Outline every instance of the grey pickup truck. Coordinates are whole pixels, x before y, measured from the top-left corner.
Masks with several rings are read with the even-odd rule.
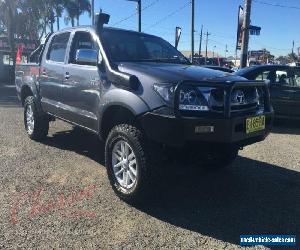
[[[105,27],[105,14],[95,27],[78,27],[65,29],[48,36],[36,55],[37,63],[21,64],[16,66],[16,86],[18,95],[24,107],[24,121],[26,132],[32,140],[41,140],[47,137],[50,121],[62,120],[90,131],[105,141],[105,163],[109,179],[114,190],[119,197],[127,201],[137,201],[153,190],[155,175],[162,167],[161,161],[165,151],[184,154],[187,160],[199,161],[199,165],[214,167],[223,167],[230,164],[237,156],[239,150],[248,145],[264,140],[271,130],[273,116],[273,110],[270,103],[268,86],[263,82],[249,81],[241,77],[192,65],[182,54],[162,38],[143,33]]]

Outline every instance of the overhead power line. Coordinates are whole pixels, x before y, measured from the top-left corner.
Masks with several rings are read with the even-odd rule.
[[[115,26],[133,17],[137,15],[137,12],[134,13],[127,17],[118,21],[111,26]]]
[[[156,22],[150,26],[145,29],[146,30],[148,30],[156,26],[169,18],[173,16],[177,13],[179,12],[191,4],[191,3],[189,0],[188,2],[179,8],[172,12],[167,15]]]
[[[111,26],[115,26],[125,21],[126,21],[131,18],[137,15],[138,13],[138,11],[135,12],[128,16],[118,21]],[[143,8],[142,7],[142,11],[143,11],[153,6],[159,2],[161,0],[155,0],[149,4]]]
[[[264,1],[257,0],[253,0],[253,2],[260,4],[267,5],[275,7],[285,8],[294,9],[300,10],[300,6],[291,6],[279,4],[266,2]]]

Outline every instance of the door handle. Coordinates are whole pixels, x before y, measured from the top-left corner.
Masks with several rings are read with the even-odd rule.
[[[69,72],[66,72],[65,74],[65,78],[67,81],[70,77],[70,76]]]

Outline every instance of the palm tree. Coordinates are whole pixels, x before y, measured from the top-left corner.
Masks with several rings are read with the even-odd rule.
[[[48,0],[46,1],[40,1],[44,7],[46,13],[45,14],[41,16],[46,16],[49,22],[50,22],[51,30],[52,32],[53,30],[53,25],[56,20],[57,28],[58,31],[60,28],[60,19],[59,19],[62,15],[64,8],[64,6],[67,1],[68,0]]]
[[[79,18],[83,13],[88,12],[90,16],[91,14],[91,4],[89,0],[66,0],[65,3],[65,5],[66,11],[68,15],[66,19],[67,23],[70,20],[73,28],[75,25],[75,18],[77,21],[77,27],[79,24]]]
[[[64,5],[66,1],[64,0],[52,0],[52,7],[55,13],[57,28],[58,31],[60,28],[60,18],[62,15],[64,9]]]

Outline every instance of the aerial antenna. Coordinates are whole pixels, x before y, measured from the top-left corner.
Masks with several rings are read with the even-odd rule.
[[[104,24],[108,24],[110,19],[110,15],[102,12],[102,8],[100,11],[100,13],[95,14],[95,25],[97,32],[101,32],[103,29]]]

